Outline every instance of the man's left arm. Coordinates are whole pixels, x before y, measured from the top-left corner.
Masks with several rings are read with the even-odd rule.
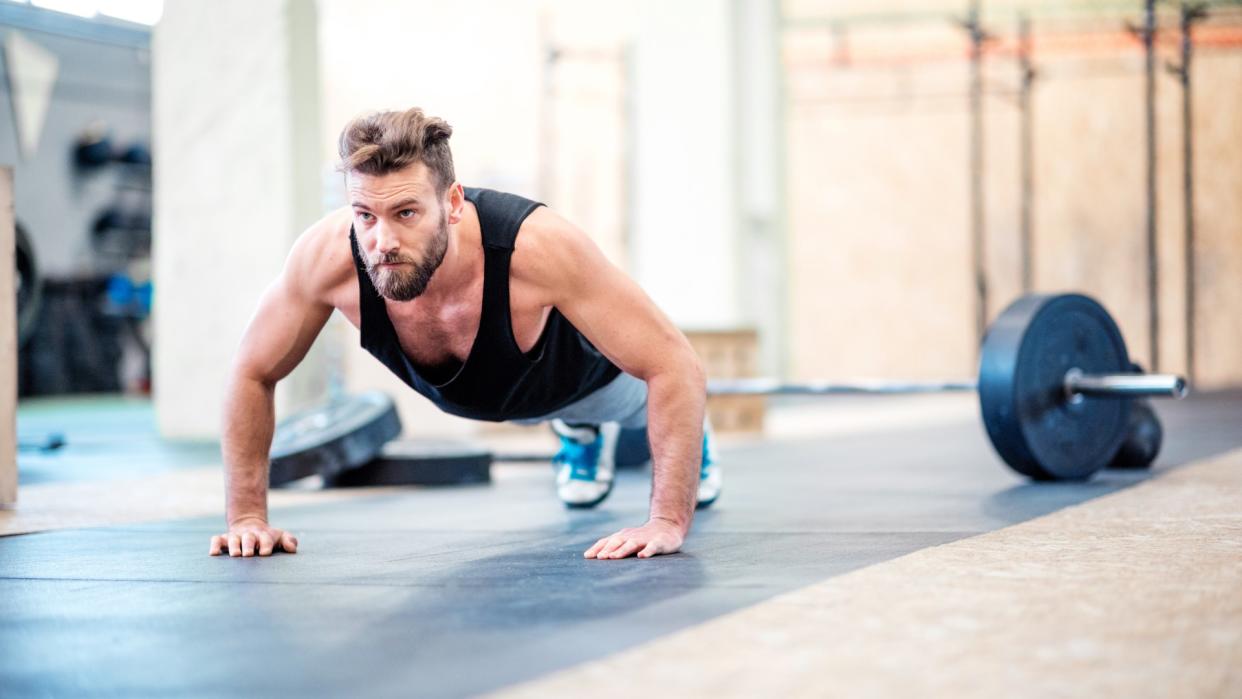
[[[650,520],[642,526],[624,529],[601,539],[583,554],[588,558],[646,557],[677,552],[689,530],[694,513],[702,448],[706,382],[701,363],[686,338],[633,280],[612,264],[585,234],[546,208],[536,211],[528,221],[534,225],[520,237],[515,259],[515,278],[524,278],[547,292],[548,305],[555,305],[594,346],[625,372],[648,383],[648,434],[652,449],[653,479]]]

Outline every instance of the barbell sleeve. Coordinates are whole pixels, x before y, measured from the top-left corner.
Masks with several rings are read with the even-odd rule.
[[[1064,384],[1067,395],[1082,395],[1123,398],[1144,397],[1168,397],[1182,400],[1188,393],[1187,381],[1181,376],[1169,374],[1088,374],[1073,368],[1065,376]]]

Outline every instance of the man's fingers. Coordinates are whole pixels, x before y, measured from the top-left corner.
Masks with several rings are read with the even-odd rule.
[[[224,537],[220,535],[212,536],[209,552],[209,555],[215,556],[220,554],[221,550],[224,546]]]
[[[269,556],[272,554],[275,544],[275,540],[269,532],[263,532],[258,535],[259,551],[259,556]]]
[[[254,555],[257,541],[257,537],[251,532],[247,532],[242,535],[241,539],[242,551],[241,555],[244,557],[249,557]]]
[[[637,557],[642,558],[648,558],[664,552],[661,545],[655,539],[646,545],[643,549],[638,552]]]
[[[236,534],[228,534],[228,543],[229,555],[232,557],[237,557],[241,555],[241,537]]]
[[[615,559],[625,558],[631,555],[636,551],[644,546],[644,542],[635,539],[631,539],[621,546],[613,550],[609,557]]]
[[[611,553],[622,545],[625,540],[614,535],[607,540],[604,547],[597,553],[597,558],[606,558],[610,557]]]
[[[290,532],[282,532],[280,539],[280,545],[283,550],[288,553],[296,553],[298,543],[296,538]]]
[[[606,537],[599,540],[584,553],[584,558],[593,558],[597,556],[606,544],[608,540]]]

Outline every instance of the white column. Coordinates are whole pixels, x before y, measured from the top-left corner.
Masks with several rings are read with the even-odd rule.
[[[277,275],[295,236],[319,217],[321,163],[316,10],[312,0],[286,0],[256,3],[243,0],[219,0],[208,3],[169,3],[153,37],[153,112],[155,173],[154,270],[154,394],[160,432],[172,438],[218,438],[226,372],[238,342],[262,292]],[[315,349],[297,372],[281,384],[276,398],[279,414],[319,397],[323,386],[322,353]]]

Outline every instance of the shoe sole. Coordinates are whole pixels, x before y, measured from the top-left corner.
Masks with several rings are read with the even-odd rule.
[[[700,501],[696,503],[696,510],[706,509],[712,505],[719,498],[720,494],[719,491],[716,496],[708,500]]]
[[[588,509],[596,507],[606,499],[610,494],[614,484],[610,482],[604,493],[595,500],[581,503],[573,503],[562,501],[566,508],[571,509]]]

